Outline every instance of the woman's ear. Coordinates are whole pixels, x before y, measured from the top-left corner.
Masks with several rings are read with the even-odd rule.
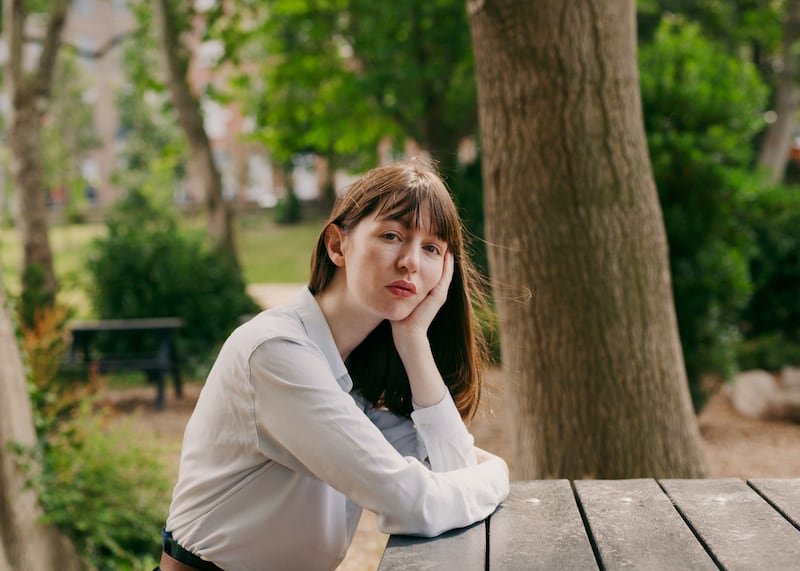
[[[342,228],[336,224],[332,223],[327,226],[324,235],[324,239],[327,252],[330,259],[335,266],[340,267],[344,267],[344,257],[343,250],[344,234]]]

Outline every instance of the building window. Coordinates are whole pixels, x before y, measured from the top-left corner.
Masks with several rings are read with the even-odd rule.
[[[91,54],[95,52],[97,48],[95,39],[89,35],[81,34],[76,39],[76,45],[81,52],[86,52],[87,55],[81,55],[79,60],[86,70],[92,70],[95,64],[95,58],[87,54]]]
[[[94,6],[94,0],[73,0],[73,9],[76,15],[83,16],[90,16],[93,14]]]

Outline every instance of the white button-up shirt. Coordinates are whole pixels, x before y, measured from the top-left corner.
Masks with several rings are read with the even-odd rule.
[[[211,371],[184,434],[179,475],[166,527],[183,547],[229,571],[301,570],[306,571],[335,569],[350,545],[363,507],[376,512],[379,529],[385,533],[431,536],[486,518],[509,493],[507,470],[498,458],[477,464],[472,438],[461,419],[449,393],[436,405],[414,410],[410,420],[371,406],[356,392],[321,311],[310,291],[304,288],[291,303],[265,311],[238,328],[225,343]]]

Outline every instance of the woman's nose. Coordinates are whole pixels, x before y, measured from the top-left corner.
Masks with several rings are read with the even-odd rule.
[[[418,248],[409,245],[404,247],[398,260],[398,266],[402,269],[410,273],[416,273],[419,269],[419,255]]]

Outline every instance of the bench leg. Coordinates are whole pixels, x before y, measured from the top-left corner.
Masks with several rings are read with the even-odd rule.
[[[174,338],[170,337],[169,351],[171,366],[171,371],[173,378],[176,396],[178,399],[182,398],[182,385],[180,373],[180,361],[177,348],[177,345]]]
[[[147,372],[149,382],[156,383],[157,391],[156,402],[155,402],[157,410],[163,410],[164,406],[164,373],[160,370],[151,370]]]
[[[180,399],[183,396],[182,391],[182,384],[179,367],[176,363],[172,368],[172,374],[174,385],[175,390],[176,398]]]

